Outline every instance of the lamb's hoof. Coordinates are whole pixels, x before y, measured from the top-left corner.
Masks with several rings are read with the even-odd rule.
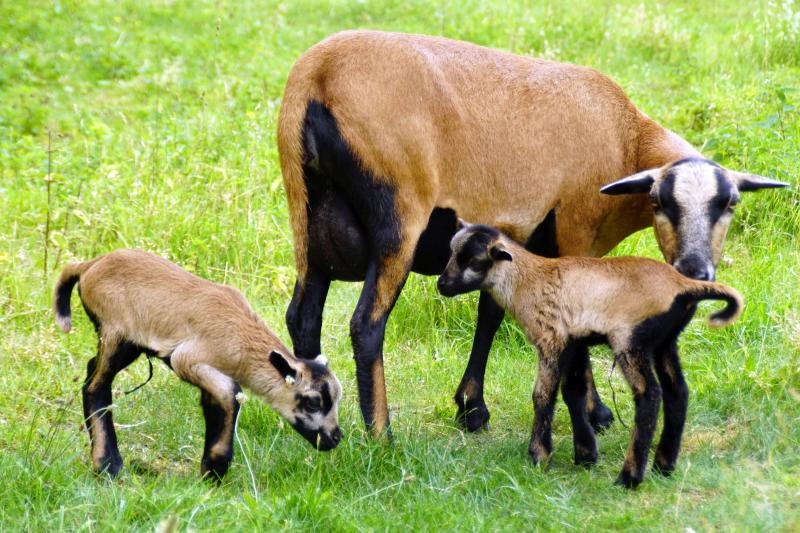
[[[615,484],[623,487],[627,489],[633,489],[637,487],[642,481],[642,477],[637,477],[623,470],[616,479]]]
[[[469,432],[476,432],[480,430],[489,430],[489,425],[490,413],[484,402],[473,402],[468,400],[465,406],[459,405],[456,417],[457,423]]]
[[[595,409],[589,412],[588,415],[590,424],[596,433],[601,433],[612,425],[614,418],[613,414],[609,408],[603,404],[599,402],[595,404]]]

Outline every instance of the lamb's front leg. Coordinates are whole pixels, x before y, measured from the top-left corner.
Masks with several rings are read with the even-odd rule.
[[[556,354],[550,353],[546,354],[540,351],[538,366],[538,373],[535,384],[533,396],[534,412],[534,421],[532,435],[529,447],[529,453],[536,465],[544,464],[549,459],[552,449],[551,429],[555,403],[560,379],[559,367]]]
[[[643,479],[650,447],[655,431],[662,394],[662,391],[651,369],[651,358],[643,352],[629,352],[618,355],[618,362],[625,376],[633,391],[635,403],[635,423],[632,432],[632,437],[622,470],[615,483],[628,488],[634,488],[640,484]]]
[[[598,454],[594,429],[590,424],[586,406],[586,401],[588,390],[588,384],[585,378],[589,363],[589,357],[587,347],[582,345],[570,348],[563,358],[568,364],[566,368],[562,385],[562,395],[568,407],[571,419],[573,431],[574,459],[576,465],[590,466],[596,463]]]
[[[201,464],[201,475],[219,483],[228,470],[233,456],[233,442],[236,419],[240,407],[235,395],[242,390],[232,378],[207,364],[192,362],[196,360],[190,356],[180,357],[172,356],[171,363],[177,375],[201,389],[201,403],[206,424],[204,449]]]

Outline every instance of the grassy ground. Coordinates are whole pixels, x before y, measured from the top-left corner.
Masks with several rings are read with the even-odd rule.
[[[800,225],[797,161],[800,150],[800,7],[793,1],[650,2],[466,2],[0,2],[0,229],[0,472],[0,528],[5,529],[148,529],[174,515],[181,529],[436,529],[763,529],[800,529],[800,257],[795,239]],[[487,379],[487,399],[493,414],[491,431],[467,436],[454,425],[451,397],[466,362],[475,315],[476,295],[447,301],[437,294],[433,279],[412,276],[390,321],[386,341],[388,389],[396,438],[391,445],[369,441],[360,424],[347,326],[360,286],[336,283],[326,309],[323,346],[346,389],[341,415],[346,439],[332,454],[317,454],[258,400],[243,407],[235,460],[224,486],[216,490],[198,481],[203,428],[196,392],[159,365],[152,383],[131,396],[117,395],[115,412],[126,469],[117,482],[98,481],[91,475],[87,437],[82,428],[79,387],[95,343],[91,326],[80,310],[73,335],[59,334],[49,311],[50,286],[62,264],[128,245],[161,253],[205,277],[237,285],[283,338],[288,339],[282,318],[294,280],[289,233],[274,138],[276,116],[285,76],[293,60],[308,46],[335,30],[357,26],[446,35],[517,52],[596,66],[616,78],[641,108],[724,164],[794,183],[793,189],[747,194],[738,210],[718,277],[742,291],[748,301],[745,315],[729,330],[710,331],[697,319],[682,337],[683,359],[692,393],[685,440],[677,472],[669,480],[651,474],[635,493],[612,488],[629,434],[619,423],[599,438],[600,464],[588,471],[571,465],[571,438],[566,408],[559,404],[554,430],[555,452],[549,470],[535,469],[526,458],[535,356],[513,322],[504,323],[494,347]],[[630,424],[633,406],[618,373],[609,380],[610,354],[598,349],[595,366],[601,395],[610,402],[614,387],[621,417]],[[629,238],[616,252],[659,257],[650,230]],[[141,361],[119,377],[114,390],[126,390],[147,377]]]

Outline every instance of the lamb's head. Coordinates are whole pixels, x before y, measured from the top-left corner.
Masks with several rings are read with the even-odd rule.
[[[341,438],[341,431],[338,421],[338,405],[343,393],[340,382],[328,367],[327,360],[323,355],[319,355],[314,359],[304,360],[284,355],[277,351],[270,353],[269,362],[278,371],[284,382],[272,392],[271,404],[292,426],[300,434],[319,450],[324,451],[330,450],[337,446]]]
[[[491,227],[477,224],[472,225],[459,220],[458,230],[451,240],[451,254],[448,264],[438,280],[437,286],[442,295],[450,297],[475,290],[488,289],[491,285],[495,277],[497,268],[508,262],[512,261],[511,253],[504,244],[506,238],[498,230]]]
[[[759,176],[729,170],[709,160],[698,158],[687,158],[657,168],[646,170],[604,186],[600,192],[612,195],[649,193],[654,215],[654,227],[657,240],[666,261],[687,277],[703,280],[714,280],[716,267],[720,260],[725,237],[741,192],[769,188],[784,187],[788,184]]]

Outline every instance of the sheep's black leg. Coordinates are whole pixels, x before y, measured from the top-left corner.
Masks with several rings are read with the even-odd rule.
[[[118,447],[111,410],[112,398],[111,386],[116,374],[132,363],[143,351],[140,347],[125,341],[117,341],[110,337],[105,338],[102,334],[97,356],[87,363],[87,377],[82,389],[85,424],[89,433],[91,442],[93,467],[96,473],[104,472],[113,477],[117,475],[122,467],[123,463]]]
[[[562,395],[569,409],[573,430],[574,456],[575,464],[588,466],[596,463],[598,454],[594,430],[590,424],[586,408],[587,384],[585,377],[586,369],[589,363],[588,349],[583,345],[576,345],[570,348],[571,353],[562,356],[563,360],[567,361],[569,365],[566,370],[562,384]]]
[[[534,414],[534,421],[531,441],[529,447],[529,454],[537,465],[547,462],[552,450],[552,440],[551,431],[554,409],[560,377],[556,356],[547,356],[540,354],[537,376],[533,394]]]
[[[286,324],[293,343],[295,354],[299,357],[309,359],[316,357],[321,351],[320,342],[323,310],[331,279],[309,265],[305,278],[301,284],[300,279],[295,285],[293,296],[286,314]]]
[[[354,350],[360,405],[365,424],[374,437],[385,433],[391,435],[383,365],[383,344],[387,319],[408,274],[408,269],[389,260],[380,265],[376,261],[370,264],[360,298],[350,324],[351,338]],[[384,266],[390,266],[389,270],[384,270]]]
[[[490,414],[483,397],[484,379],[489,352],[495,335],[504,317],[504,311],[492,298],[488,293],[481,291],[479,300],[477,325],[468,364],[457,390],[454,399],[458,407],[457,414],[457,421],[469,431],[473,432],[488,426]]]
[[[630,489],[639,485],[643,479],[650,446],[652,441],[656,426],[662,393],[661,389],[651,368],[651,358],[644,353],[639,351],[620,355],[618,359],[619,365],[623,372],[633,391],[635,403],[635,420],[631,441],[622,470],[615,483]]]
[[[684,378],[679,360],[677,341],[673,341],[660,353],[656,354],[655,369],[663,391],[663,399],[664,425],[654,460],[654,469],[665,475],[671,474],[675,467],[687,413],[689,390]]]
[[[586,406],[589,422],[596,432],[600,432],[611,426],[614,420],[612,412],[601,400],[597,391],[592,370],[591,362],[589,362],[585,369],[584,378],[587,384],[586,391]]]
[[[231,393],[220,398],[205,389],[201,389],[201,403],[206,424],[204,449],[201,464],[201,474],[214,482],[219,482],[226,473],[232,460],[233,454],[233,447],[234,429],[240,406],[235,397],[242,389],[233,381]]]

